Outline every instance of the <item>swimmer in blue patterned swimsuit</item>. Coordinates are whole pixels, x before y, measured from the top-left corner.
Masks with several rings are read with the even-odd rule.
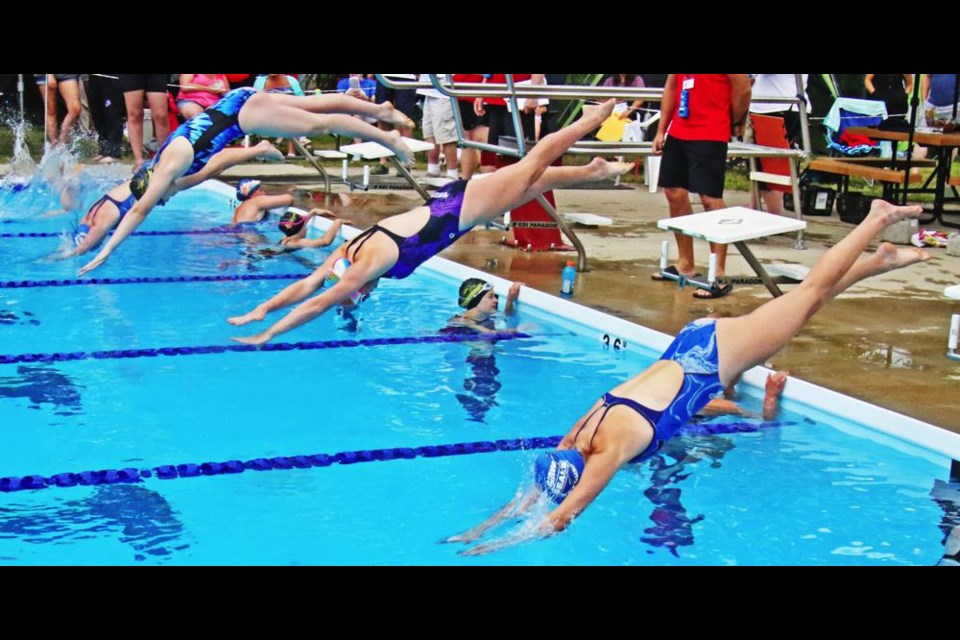
[[[444,541],[472,543],[490,529],[529,510],[543,495],[557,504],[545,517],[523,524],[506,534],[460,552],[466,555],[478,555],[563,531],[602,491],[620,467],[629,462],[645,460],[656,453],[690,417],[704,409],[711,400],[736,383],[744,371],[762,363],[786,345],[820,307],[845,289],[865,278],[930,259],[930,255],[919,249],[898,249],[890,243],[882,243],[874,254],[860,258],[870,242],[886,227],[902,219],[920,217],[920,206],[897,206],[875,199],[867,218],[819,259],[802,283],[788,292],[739,317],[697,319],[683,328],[661,357],[643,372],[608,391],[574,424],[555,450],[538,456],[534,462],[533,487],[515,498],[480,525]]]
[[[454,181],[437,190],[425,204],[407,212],[390,217],[370,227],[336,249],[313,274],[289,286],[272,298],[246,314],[229,318],[228,322],[237,326],[264,319],[267,313],[304,301],[271,327],[257,335],[233,339],[242,343],[261,344],[314,318],[351,297],[366,296],[375,288],[380,277],[399,279],[407,277],[422,263],[452,244],[476,225],[488,222],[549,190],[589,181],[602,180],[624,173],[633,167],[628,163],[609,163],[598,157],[584,166],[554,167],[549,166],[581,137],[599,126],[612,111],[615,102],[611,100],[601,106],[586,110],[578,121],[540,140],[525,157],[518,162],[499,169],[482,180]],[[347,259],[351,265],[333,286],[311,299],[303,301],[323,286],[334,263],[341,259]]]
[[[247,134],[255,134],[270,138],[277,137],[294,138],[302,136],[315,137],[331,133],[374,141],[390,149],[403,163],[412,160],[413,155],[398,132],[384,132],[353,115],[367,116],[387,123],[409,125],[410,119],[387,103],[377,105],[342,94],[299,96],[275,93],[261,93],[247,87],[231,90],[219,101],[172,132],[150,163],[144,165],[131,180],[131,189],[137,201],[98,255],[80,270],[80,276],[101,265],[111,254],[143,221],[155,205],[163,203],[185,186],[183,182],[196,176],[233,141]]]
[[[86,253],[100,245],[104,237],[121,222],[137,202],[132,190],[132,180],[127,180],[109,191],[94,203],[87,212],[79,221],[73,234],[74,248],[59,255],[60,258],[67,258]],[[200,171],[177,181],[177,191],[184,190],[208,179],[216,177],[229,167],[260,157],[283,161],[283,155],[270,141],[263,141],[250,148],[223,149],[207,162]]]

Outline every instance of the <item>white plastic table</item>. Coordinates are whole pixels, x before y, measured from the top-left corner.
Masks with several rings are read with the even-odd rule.
[[[747,241],[778,234],[794,232],[805,229],[806,225],[805,221],[785,217],[738,206],[672,218],[658,220],[657,225],[660,229],[674,232],[720,244],[734,244],[762,282],[776,298],[783,294],[777,283],[789,282],[789,279],[775,278],[770,276],[746,244]],[[687,279],[690,283],[707,288],[711,285]],[[666,277],[672,275],[664,272],[665,265],[661,265],[661,273]]]
[[[430,196],[409,172],[403,164],[397,160],[394,152],[379,143],[367,142],[340,146],[340,151],[349,154],[361,157],[365,160],[388,158],[393,162],[399,172],[426,201]],[[414,152],[426,151],[432,149],[434,144],[411,138],[403,137],[404,142]],[[369,168],[365,165],[364,180],[365,189],[369,179]],[[346,173],[346,159],[344,165],[344,173]]]

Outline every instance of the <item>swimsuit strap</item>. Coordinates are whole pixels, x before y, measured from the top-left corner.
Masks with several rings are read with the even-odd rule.
[[[594,439],[600,427],[608,412],[616,404],[610,400],[615,398],[608,393],[605,393],[601,400],[603,404],[592,411],[583,422],[574,437],[574,442],[578,438],[583,429],[589,421],[596,413],[602,409],[605,409],[596,426],[594,433],[591,437],[589,444],[591,447]]]
[[[359,242],[353,252],[353,261],[356,261],[358,253],[367,240],[375,233],[379,231],[391,238],[397,245],[399,250],[405,238],[402,237],[384,228],[377,224],[375,224],[363,231],[347,243],[347,249],[359,240]]]

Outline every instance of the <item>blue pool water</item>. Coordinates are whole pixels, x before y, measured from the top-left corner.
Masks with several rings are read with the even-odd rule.
[[[650,363],[657,354],[636,344],[618,351],[560,321],[520,309],[520,337],[494,341],[430,341],[456,309],[456,280],[423,270],[405,281],[383,282],[354,322],[330,313],[281,337],[280,343],[306,343],[285,351],[156,352],[161,349],[234,345],[228,338],[260,329],[230,327],[224,319],[248,310],[292,281],[230,277],[300,275],[324,258],[325,249],[271,257],[261,254],[281,237],[270,225],[246,234],[133,236],[95,276],[109,282],[50,286],[44,280],[71,281],[85,260],[48,261],[68,218],[37,219],[21,206],[25,193],[0,195],[0,233],[51,233],[49,237],[0,237],[0,474],[0,554],[0,564],[637,564],[936,564],[943,552],[941,526],[952,517],[929,493],[946,475],[947,457],[787,400],[776,424],[728,418],[698,424],[649,462],[621,470],[593,505],[562,535],[477,558],[464,558],[438,540],[478,523],[512,496],[538,450],[514,448],[518,439],[560,436],[603,391]],[[198,188],[178,196],[141,226],[142,230],[207,230],[230,220],[231,203],[221,190]],[[160,479],[157,470],[214,462],[272,460],[362,451],[393,459],[258,471],[254,463],[241,473]],[[104,478],[87,472],[127,469],[144,474],[137,482],[11,490],[10,478]],[[110,283],[123,278],[205,276],[218,279],[196,282]],[[499,441],[501,445],[432,449],[437,445]],[[36,194],[27,194],[36,210],[53,209]],[[758,411],[760,399],[747,393],[743,403]],[[3,286],[21,280],[38,286]]]

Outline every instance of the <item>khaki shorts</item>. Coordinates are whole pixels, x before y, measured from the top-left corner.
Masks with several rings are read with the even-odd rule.
[[[444,144],[458,141],[455,122],[452,110],[450,99],[425,96],[423,106],[422,132],[424,139],[433,138],[437,144]]]

